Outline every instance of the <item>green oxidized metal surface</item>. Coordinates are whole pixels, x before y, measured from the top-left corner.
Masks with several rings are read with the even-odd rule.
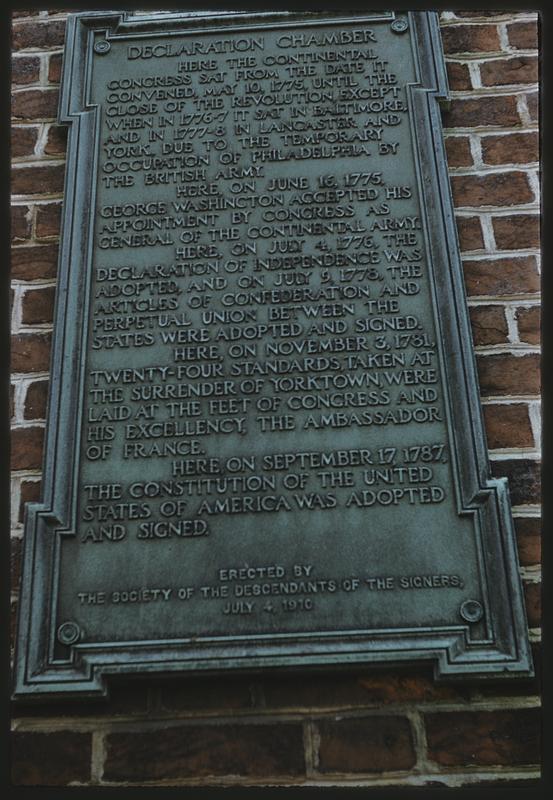
[[[436,20],[430,13],[386,13],[343,17],[305,14],[167,15],[82,14],[70,19],[59,119],[71,125],[43,502],[29,507],[16,694],[105,692],[105,675],[121,672],[246,668],[433,659],[437,676],[528,674],[531,670],[506,483],[490,480],[437,105],[447,92]]]

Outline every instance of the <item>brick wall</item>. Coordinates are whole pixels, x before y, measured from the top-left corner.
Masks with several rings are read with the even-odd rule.
[[[38,706],[19,704],[13,710],[13,782],[18,785],[160,785],[217,784],[398,786],[413,785],[446,786],[507,784],[528,786],[539,776],[539,680],[435,686],[429,669],[385,669],[289,677],[227,677],[116,683],[108,704],[75,703]],[[532,12],[443,12],[442,31],[453,101],[443,117],[493,475],[509,477],[531,638],[538,675],[540,639],[540,584],[539,229],[537,20]],[[64,129],[55,124],[66,11],[34,11],[14,13],[13,46],[12,374],[12,606],[17,604],[23,504],[39,497],[66,138]]]

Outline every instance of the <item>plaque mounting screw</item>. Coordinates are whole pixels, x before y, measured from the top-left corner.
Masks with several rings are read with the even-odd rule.
[[[394,20],[391,24],[391,29],[396,33],[402,33],[406,32],[408,28],[408,24],[407,20],[403,18],[399,18]]]
[[[109,42],[105,40],[98,40],[94,45],[94,51],[99,54],[104,54],[108,52],[112,48]]]
[[[460,614],[462,618],[468,622],[473,623],[478,622],[483,616],[484,611],[480,602],[476,600],[466,600],[460,607]]]
[[[68,621],[61,624],[58,629],[57,634],[58,640],[65,645],[70,645],[76,643],[81,637],[81,631],[79,627],[75,622]]]

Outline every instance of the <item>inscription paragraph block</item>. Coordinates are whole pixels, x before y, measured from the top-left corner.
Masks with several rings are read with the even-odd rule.
[[[59,117],[70,128],[42,502],[27,505],[15,696],[102,695],[113,674],[333,666],[421,660],[433,663],[436,679],[528,676],[532,672],[507,484],[490,476],[442,137],[439,102],[447,100],[447,85],[436,14],[205,13],[194,14],[89,12],[69,17]]]

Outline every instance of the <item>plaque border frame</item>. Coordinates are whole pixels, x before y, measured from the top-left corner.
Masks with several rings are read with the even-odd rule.
[[[132,14],[126,11],[98,11],[69,15],[58,120],[69,125],[69,133],[43,473],[43,501],[26,505],[23,569],[18,620],[14,699],[38,699],[107,696],[109,676],[185,672],[207,673],[238,669],[251,672],[266,667],[289,669],[433,662],[435,680],[531,677],[533,670],[507,480],[491,478],[478,387],[478,382],[438,105],[448,100],[448,86],[436,12],[410,12],[401,15],[413,30],[412,45],[418,58],[420,84],[409,88],[419,180],[436,329],[452,347],[439,347],[458,514],[473,515],[479,532],[482,580],[493,592],[486,592],[486,637],[473,640],[469,623],[440,628],[318,632],[92,644],[77,641],[67,645],[66,657],[56,657],[54,619],[61,536],[75,534],[78,433],[80,429],[84,359],[81,343],[85,332],[89,297],[87,288],[91,267],[94,190],[98,169],[89,155],[97,134],[99,115],[86,102],[93,35],[100,33],[110,38],[179,32],[179,26],[197,30],[249,30],[269,26],[303,26],[342,22],[395,21],[395,12],[335,15],[326,13],[274,12]]]

